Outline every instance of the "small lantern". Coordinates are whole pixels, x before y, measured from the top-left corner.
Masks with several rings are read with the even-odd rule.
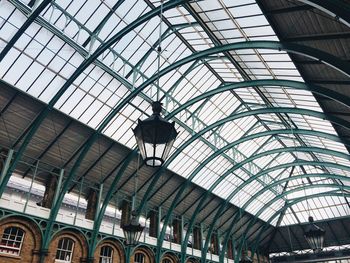
[[[304,234],[304,236],[312,250],[315,252],[319,252],[322,251],[324,242],[325,230],[324,230],[313,223],[314,221],[313,217],[311,216],[310,215],[309,220],[310,224],[307,231]]]
[[[122,226],[122,227],[126,241],[126,245],[131,246],[136,246],[138,243],[144,228],[144,227],[140,225],[137,219],[135,211],[132,211],[132,215],[131,222],[128,224]]]
[[[175,129],[174,122],[170,123],[160,116],[162,109],[162,104],[158,101],[152,103],[152,108],[153,112],[152,116],[143,121],[139,120],[138,124],[133,131],[141,154],[147,166],[155,167],[160,166],[164,163],[168,156],[178,133]]]
[[[239,262],[240,263],[250,263],[254,262],[252,260],[248,255],[247,251],[245,250],[243,250],[242,253],[241,258]]]

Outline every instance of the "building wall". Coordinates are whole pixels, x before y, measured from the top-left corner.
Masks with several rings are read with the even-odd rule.
[[[30,263],[37,262],[39,257],[38,253],[40,248],[41,240],[41,233],[39,229],[34,222],[30,222],[30,221],[23,218],[18,218],[10,217],[4,219],[0,221],[0,229],[1,237],[7,227],[17,227],[24,231],[24,238],[20,252],[18,256],[17,255],[1,254],[0,262],[13,263]]]
[[[74,241],[74,247],[71,262],[74,263],[87,262],[92,263],[100,263],[100,258],[101,248],[104,246],[110,246],[113,250],[113,263],[125,263],[125,251],[123,245],[119,240],[112,238],[105,239],[99,242],[93,254],[93,261],[88,259],[88,243],[84,235],[76,229],[72,228],[65,228],[54,235],[49,245],[44,262],[47,263],[56,263],[56,257],[59,240],[63,238],[68,238]],[[24,231],[25,234],[19,256],[6,254],[0,252],[0,263],[40,263],[40,253],[42,237],[42,233],[36,223],[28,218],[17,216],[12,216],[0,220],[0,239],[2,239],[5,229],[9,227],[17,227]],[[139,253],[144,255],[144,263],[155,263],[155,256],[153,250],[146,246],[140,246],[135,249],[134,254]],[[169,252],[162,256],[165,263],[179,263],[179,258],[173,253]],[[266,257],[260,257],[260,262],[267,262]],[[197,263],[198,261],[194,259],[189,259],[188,262],[193,263]],[[136,263],[133,256],[130,259],[130,263]],[[258,262],[256,255],[252,261]]]
[[[100,252],[102,247],[108,245],[106,246],[111,246],[113,249],[113,263],[125,263],[125,258],[124,251],[121,244],[120,245],[119,241],[113,240],[106,240],[101,242],[100,242],[95,251],[94,256],[94,262],[99,262],[99,258]]]
[[[54,263],[55,261],[58,244],[59,240],[63,238],[69,238],[73,240],[74,242],[74,246],[72,260],[71,262],[86,262],[87,260],[87,255],[88,247],[85,238],[79,233],[73,230],[65,230],[56,234],[52,240],[50,244],[48,254],[46,258],[45,262],[50,263]]]
[[[145,260],[144,263],[154,263],[154,255],[152,251],[146,247],[142,246],[135,249],[134,254],[139,253],[143,254],[145,256]],[[130,262],[131,263],[137,263],[134,261],[134,257],[131,257]]]

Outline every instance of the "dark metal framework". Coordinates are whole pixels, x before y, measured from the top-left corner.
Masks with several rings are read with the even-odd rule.
[[[28,17],[12,37],[0,40],[6,44],[0,55],[0,66],[3,82],[1,114],[1,146],[9,150],[1,172],[0,195],[4,193],[13,172],[29,176],[34,165],[52,171],[60,170],[60,181],[44,234],[42,249],[46,250],[53,235],[57,215],[67,191],[85,192],[89,181],[95,183],[101,197],[92,234],[89,240],[89,254],[91,258],[98,243],[99,230],[107,208],[117,195],[130,198],[132,179],[135,175],[136,151],[130,149],[135,145],[125,135],[135,119],[146,115],[147,109],[143,102],[149,103],[159,91],[165,104],[166,118],[174,120],[183,131],[182,137],[171,156],[159,170],[153,172],[141,167],[142,183],[136,192],[142,199],[134,200],[139,216],[146,215],[149,208],[160,206],[164,212],[156,249],[156,262],[160,262],[163,252],[163,243],[167,228],[174,216],[186,218],[187,231],[181,247],[181,263],[186,261],[187,242],[195,224],[202,223],[206,238],[200,259],[205,262],[212,234],[222,232],[223,248],[219,256],[222,263],[229,240],[233,240],[237,250],[235,261],[246,244],[254,252],[266,254],[275,247],[268,247],[268,239],[275,236],[280,225],[304,221],[300,204],[307,198],[323,202],[325,206],[348,208],[349,155],[343,152],[349,147],[350,124],[347,116],[335,111],[338,107],[350,113],[349,92],[329,86],[348,84],[350,73],[349,57],[340,57],[336,51],[319,46],[316,42],[337,40],[349,47],[346,34],[327,34],[311,36],[284,36],[280,28],[276,30],[282,41],[276,41],[274,32],[256,36],[258,28],[269,31],[269,23],[275,28],[275,19],[282,15],[307,11],[316,16],[325,16],[344,30],[349,28],[349,4],[342,1],[295,1],[286,8],[278,7],[274,9],[265,1],[257,1],[269,21],[256,26],[243,23],[253,17],[264,18],[261,12],[239,16],[233,12],[258,7],[255,2],[234,6],[225,6],[222,2],[213,10],[196,1],[172,0],[160,5],[151,1],[136,1],[132,4],[117,0],[111,8],[103,3],[95,6],[97,11],[106,13],[92,30],[90,23],[96,18],[93,11],[84,21],[79,16],[88,9],[87,4],[72,12],[73,1],[65,7],[54,1],[43,1],[38,6],[11,0],[5,6],[10,11],[8,17],[3,16],[4,25],[13,27],[21,12]],[[43,98],[51,84],[39,91],[31,84],[26,91],[23,82],[34,68],[43,70],[33,83],[45,76],[45,68],[51,68],[56,58],[61,58],[63,67],[54,73],[61,79],[54,93]],[[167,41],[160,72],[154,70],[154,53],[158,42],[142,38],[144,34],[157,34],[157,28],[148,33],[147,29],[157,18],[162,8],[165,14],[163,22],[167,28],[160,34]],[[46,102],[27,102],[28,116],[20,114],[22,122],[13,135],[8,131],[9,119],[14,119],[23,99],[31,100],[17,90],[5,87],[9,83]],[[62,110],[93,128],[79,127],[85,133],[74,141],[74,149],[65,149],[67,134],[76,128],[76,121],[61,115],[56,109]],[[29,56],[27,51],[40,39],[41,29],[53,35],[40,52]],[[187,174],[179,166],[179,159],[190,156],[192,147],[203,154],[189,166]],[[301,190],[298,180],[305,178],[308,182],[306,189],[325,189],[316,195],[310,190],[307,197],[289,198],[293,193]],[[47,64],[40,59],[40,55],[53,50],[48,43],[54,39],[64,42]],[[89,97],[92,105],[100,105],[100,111],[88,118],[89,108],[76,115]],[[306,68],[316,66],[319,74],[323,69],[332,80],[317,80]],[[55,135],[39,149],[35,149],[36,140],[43,140],[51,128]],[[232,22],[241,36],[234,37],[233,31],[221,25]],[[80,88],[83,94],[75,106],[71,100]],[[236,137],[227,130],[233,124],[240,126]],[[106,32],[112,20],[118,18],[119,23],[112,31]],[[23,74],[13,82],[11,73],[15,68]],[[119,156],[112,166],[108,160],[116,151]],[[159,77],[168,88],[161,88],[154,84]],[[131,22],[126,19],[135,9],[140,9]],[[275,68],[272,63],[286,63],[286,69]],[[241,230],[237,227],[243,219],[242,212],[247,219]],[[248,154],[243,151],[247,143],[253,146]],[[126,50],[134,44],[141,53]],[[31,62],[20,64],[24,56],[30,57]],[[56,117],[60,119],[56,126],[48,123]],[[291,55],[302,76],[293,65],[287,54]],[[199,91],[190,95],[187,86]],[[301,82],[301,76],[313,80],[305,83]],[[91,175],[100,169],[100,179]],[[233,110],[221,108],[227,102]],[[305,242],[298,241],[300,248],[306,248]],[[207,171],[214,179],[202,177]],[[244,195],[254,188],[258,189],[256,193]],[[121,116],[129,122],[125,129]],[[269,198],[265,200],[258,199],[265,193]],[[70,54],[64,54],[64,47],[69,48]],[[170,173],[168,168],[186,178]],[[124,18],[118,11],[127,10]],[[69,74],[63,71],[64,67],[71,69]],[[214,12],[225,16],[217,19]],[[171,182],[173,191],[166,191]],[[78,29],[73,31],[70,25],[76,25]],[[112,126],[120,135],[110,131]],[[320,108],[311,93],[319,100]],[[210,115],[210,108],[218,117]],[[26,44],[26,38],[31,38],[30,44]],[[104,103],[94,104],[104,98]],[[218,169],[219,163],[226,171]],[[83,42],[79,35],[87,37]],[[217,197],[221,190],[223,198]],[[178,41],[178,47],[171,46]],[[101,89],[98,95],[94,89]],[[108,162],[108,169],[102,166]],[[7,33],[4,26],[0,30]],[[212,182],[206,186],[205,180]],[[111,103],[111,98],[118,102]]]

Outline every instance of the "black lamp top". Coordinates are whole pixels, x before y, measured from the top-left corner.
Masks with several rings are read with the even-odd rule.
[[[315,222],[314,221],[313,217],[311,216],[309,216],[308,221],[311,223]]]
[[[162,110],[162,103],[159,101],[154,101],[156,102],[152,102],[152,106],[153,114],[156,115],[160,115],[160,114]]]

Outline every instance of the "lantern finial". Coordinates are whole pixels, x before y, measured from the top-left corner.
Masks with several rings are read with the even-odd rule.
[[[154,101],[153,103],[152,101],[152,107],[153,115],[157,115],[160,116],[161,110],[162,112],[162,103],[158,101]]]

